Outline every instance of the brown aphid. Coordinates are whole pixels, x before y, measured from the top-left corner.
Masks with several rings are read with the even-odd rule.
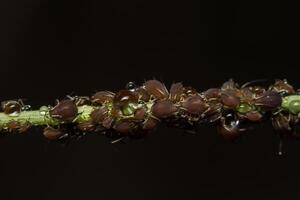
[[[196,89],[192,87],[188,86],[189,87],[184,87],[184,95],[183,93],[184,97],[186,97],[196,95],[198,95],[198,93]]]
[[[98,108],[94,110],[93,110],[90,116],[91,116],[92,122],[94,124],[103,124],[101,123],[105,120],[104,119],[108,117],[108,112],[109,110],[105,107],[100,107],[102,108]]]
[[[8,122],[6,126],[7,126],[7,130],[10,132],[14,132],[18,131],[21,125],[20,122],[19,122],[15,120],[12,120]]]
[[[263,94],[265,91],[266,93],[266,89],[262,87],[258,86],[253,86],[249,87],[249,88],[255,96],[259,96]]]
[[[167,89],[166,88],[164,84],[157,80],[150,80],[146,82],[145,81],[144,86],[145,88],[148,93],[158,99],[164,99],[168,98],[169,94]]]
[[[153,116],[154,116],[158,118],[167,118],[173,115],[177,110],[177,109],[173,103],[171,101],[167,100],[160,100],[162,101],[157,101],[152,107],[152,112]]]
[[[270,87],[270,90],[280,93],[289,94],[293,94],[295,93],[295,89],[286,81],[288,80],[276,80],[274,84]]]
[[[77,126],[77,128],[81,131],[87,132],[91,132],[95,130],[96,128],[94,124],[90,122],[82,122],[84,123],[79,123]]]
[[[25,123],[19,126],[18,131],[19,133],[23,133],[29,130],[32,126],[32,124],[28,122],[25,122]]]
[[[272,91],[267,91],[264,93],[259,97],[255,100],[255,105],[260,106],[264,109],[267,110],[272,110],[277,108],[281,105],[282,101],[282,98],[280,94],[276,92]]]
[[[111,128],[114,121],[114,119],[110,116],[107,117],[103,120],[102,125],[104,128],[109,129]]]
[[[184,88],[182,84],[183,83],[173,83],[171,86],[170,91],[170,95],[169,99],[173,102],[179,102],[184,92]]]
[[[221,96],[221,90],[218,88],[211,88],[209,89],[204,92],[203,93],[204,97],[208,100],[213,99],[219,99]]]
[[[196,115],[202,114],[204,112],[208,109],[208,105],[205,102],[201,96],[195,95],[196,96],[191,96],[184,100],[182,106],[188,113]]]
[[[148,118],[148,120],[147,118],[143,124],[143,127],[141,127],[145,130],[151,130],[157,127],[157,126],[159,122],[159,121],[151,117]]]
[[[208,105],[209,109],[205,112],[206,118],[210,123],[214,122],[218,120],[222,117],[222,104],[220,103],[211,103],[209,104]]]
[[[90,105],[91,101],[89,97],[85,96],[77,96],[73,97],[74,101],[77,106]]]
[[[223,105],[227,107],[227,108],[234,109],[240,104],[240,98],[236,96],[235,95],[234,93],[230,92],[223,92],[221,96],[221,101]]]
[[[263,116],[260,112],[256,111],[249,111],[251,112],[247,112],[245,115],[245,119],[246,118],[251,121],[253,122],[257,122],[261,121]]]
[[[134,114],[134,118],[137,120],[144,120],[147,114],[146,110],[143,106],[142,108],[139,108],[135,110]]]
[[[244,103],[246,103],[251,104],[253,101],[255,97],[255,95],[251,90],[251,88],[247,87],[240,89],[239,93],[240,97],[240,100]]]
[[[61,130],[53,128],[54,127],[46,127],[43,132],[43,135],[49,140],[56,140],[62,137],[64,134]]]
[[[133,131],[135,124],[133,122],[129,121],[123,121],[119,122],[114,125],[114,129],[118,132],[124,135],[126,135],[131,131]]]
[[[224,83],[221,87],[221,90],[225,91],[228,90],[234,90],[238,88],[237,85],[233,80],[234,79],[229,79],[228,81]]]
[[[17,113],[21,112],[22,108],[22,104],[18,101],[10,100],[9,101],[5,101],[1,102],[1,108],[5,114],[8,114]]]
[[[289,131],[293,130],[292,129],[289,122],[288,118],[286,116],[279,114],[279,115],[272,117],[272,122],[273,128],[277,131],[284,132]]]
[[[127,105],[129,103],[138,103],[138,101],[139,97],[138,97],[137,93],[133,92],[129,90],[120,90],[115,96],[113,100],[115,106],[117,106],[121,107]]]
[[[98,91],[100,92],[96,92],[92,97],[91,96],[92,102],[97,104],[102,105],[109,102],[112,102],[115,95],[115,94],[109,91]]]
[[[138,96],[139,98],[139,100],[146,102],[148,102],[150,100],[150,96],[148,92],[142,87],[140,87],[138,88],[134,91]]]
[[[74,101],[70,100],[64,100],[62,101],[61,101],[53,108],[49,111],[51,117],[59,119],[65,122],[71,122],[76,118],[78,111],[78,109]]]

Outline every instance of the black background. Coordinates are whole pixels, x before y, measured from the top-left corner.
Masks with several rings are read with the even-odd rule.
[[[139,84],[148,79],[156,78],[164,82],[169,86],[173,81],[181,81],[200,90],[218,86],[231,77],[241,83],[251,80],[265,78],[272,81],[277,78],[286,78],[294,85],[300,87],[299,76],[299,40],[297,7],[276,0],[270,1],[235,1],[229,2],[201,1],[196,4],[192,2],[120,0],[109,1],[35,0],[1,0],[0,5],[0,96],[1,100],[23,98],[35,108],[43,104],[54,104],[55,99],[64,98],[66,94],[89,95],[96,91],[105,89],[115,91],[123,87],[129,81],[134,81]],[[172,199],[229,198],[240,199],[267,198],[278,199],[299,197],[300,164],[299,159],[300,146],[299,141],[284,141],[284,156],[277,156],[278,140],[269,123],[261,125],[237,142],[229,142],[220,137],[213,127],[202,127],[197,134],[189,134],[182,131],[162,126],[151,136],[143,140],[130,142],[124,145],[111,145],[107,139],[100,135],[90,135],[64,148],[56,143],[49,143],[41,136],[41,130],[33,130],[26,135],[15,135],[0,139],[0,199],[125,199]]]

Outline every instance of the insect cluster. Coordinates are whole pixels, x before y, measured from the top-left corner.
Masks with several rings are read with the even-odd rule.
[[[257,82],[250,82],[240,86],[232,80],[227,81],[219,88],[212,88],[202,92],[197,92],[195,88],[185,86],[181,83],[173,83],[168,91],[164,84],[157,80],[149,80],[139,87],[130,81],[125,88],[115,93],[108,91],[100,91],[89,97],[73,97],[69,96],[54,106],[41,107],[39,111],[43,111],[44,122],[34,123],[30,117],[18,117],[21,113],[25,113],[31,109],[20,100],[5,101],[1,103],[1,111],[12,119],[2,124],[0,116],[0,128],[7,132],[24,132],[33,125],[45,125],[43,135],[50,140],[67,140],[80,137],[88,132],[101,132],[117,141],[124,138],[141,138],[149,134],[161,122],[178,127],[184,128],[188,126],[194,127],[204,123],[212,123],[216,125],[219,133],[229,139],[237,138],[252,124],[259,123],[266,120],[271,120],[275,130],[283,135],[298,136],[297,131],[300,109],[300,96],[294,88],[285,80],[276,80],[274,84],[267,88],[254,84]]]

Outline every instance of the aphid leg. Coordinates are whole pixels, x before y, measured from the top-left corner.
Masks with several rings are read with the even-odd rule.
[[[250,81],[245,83],[240,87],[243,88],[244,88],[252,85],[256,83],[265,82],[267,82],[267,79],[258,79],[256,80]]]
[[[126,136],[119,138],[111,141],[110,143],[112,144],[121,143],[119,142],[126,143],[124,141],[125,137]]]

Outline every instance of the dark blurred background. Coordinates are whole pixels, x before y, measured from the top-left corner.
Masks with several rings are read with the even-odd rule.
[[[181,81],[200,90],[218,86],[231,77],[240,83],[263,78],[272,81],[277,78],[286,78],[297,87],[300,87],[299,76],[299,13],[296,6],[276,0],[270,1],[201,1],[197,3],[186,1],[179,2],[162,0],[158,1],[131,0],[127,1],[29,0],[1,0],[0,5],[0,100],[24,98],[26,103],[31,104],[36,108],[41,105],[54,104],[55,100],[63,98],[68,94],[91,95],[96,91],[105,89],[115,91],[123,87],[129,80],[140,84],[145,80],[155,78],[165,82],[168,86],[175,81]],[[300,162],[299,163],[300,141],[284,141],[284,156],[277,156],[279,138],[273,133],[271,125],[266,122],[250,132],[237,142],[229,142],[220,137],[213,127],[202,127],[197,134],[188,134],[183,131],[162,126],[151,136],[143,140],[130,142],[124,145],[111,145],[108,139],[100,135],[90,135],[65,147],[55,143],[49,143],[41,136],[41,130],[33,130],[26,135],[9,136],[0,139],[0,190],[1,200],[18,199],[106,199],[182,199],[219,198],[248,199],[261,198],[284,199],[299,196]]]

